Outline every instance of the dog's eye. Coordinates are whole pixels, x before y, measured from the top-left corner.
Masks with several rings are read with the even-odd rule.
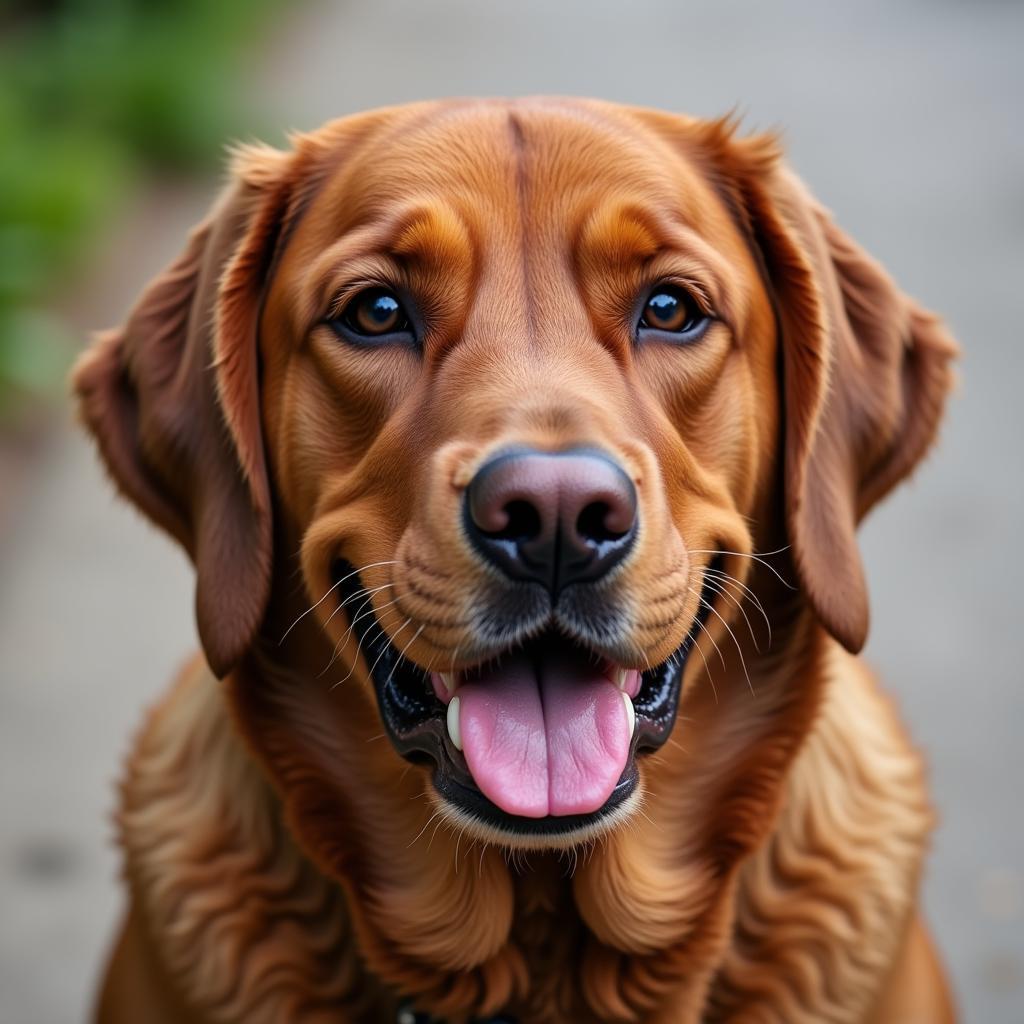
[[[690,294],[682,288],[674,285],[658,285],[649,295],[643,308],[638,328],[639,333],[648,330],[681,335],[689,339],[699,334],[707,324],[709,318]]]
[[[400,299],[390,289],[378,287],[361,291],[349,301],[339,316],[328,321],[332,327],[346,335],[362,338],[382,338],[386,336],[412,335],[412,330],[408,316]]]

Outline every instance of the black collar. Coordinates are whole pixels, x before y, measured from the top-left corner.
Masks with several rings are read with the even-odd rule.
[[[405,1002],[398,1009],[395,1024],[445,1024],[442,1020],[429,1014],[416,1011],[411,1002]],[[473,1019],[472,1024],[517,1024],[513,1017],[503,1014]]]

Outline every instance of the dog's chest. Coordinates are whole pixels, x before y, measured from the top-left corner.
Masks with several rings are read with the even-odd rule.
[[[570,865],[567,860],[555,858],[539,864],[535,861],[516,878],[516,912],[510,937],[524,958],[528,980],[528,991],[523,1005],[515,1008],[517,1019],[540,1022],[589,1019],[589,1012],[581,997],[581,978],[590,937],[573,899]]]

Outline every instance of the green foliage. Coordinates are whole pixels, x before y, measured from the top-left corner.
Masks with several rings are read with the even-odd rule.
[[[63,0],[0,2],[0,416],[16,396],[59,390],[72,346],[57,317],[49,310],[94,243],[96,231],[139,176],[153,170],[183,172],[216,163],[225,137],[239,135],[253,126],[235,89],[242,56],[281,0]]]

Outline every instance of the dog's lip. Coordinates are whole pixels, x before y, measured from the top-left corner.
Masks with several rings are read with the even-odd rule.
[[[711,595],[703,595],[702,609],[677,651],[663,663],[642,673],[640,689],[633,701],[636,721],[623,770],[603,805],[588,813],[526,817],[506,812],[486,797],[474,780],[463,753],[453,743],[446,724],[446,706],[435,694],[429,673],[398,653],[372,613],[361,613],[353,629],[368,666],[387,734],[398,753],[412,762],[433,767],[433,784],[438,794],[465,817],[505,837],[553,839],[591,830],[628,800],[638,785],[637,755],[658,749],[667,739],[675,720],[687,656],[696,640],[697,623],[707,617]],[[340,560],[331,568],[343,607],[353,607],[364,588],[350,564]]]

